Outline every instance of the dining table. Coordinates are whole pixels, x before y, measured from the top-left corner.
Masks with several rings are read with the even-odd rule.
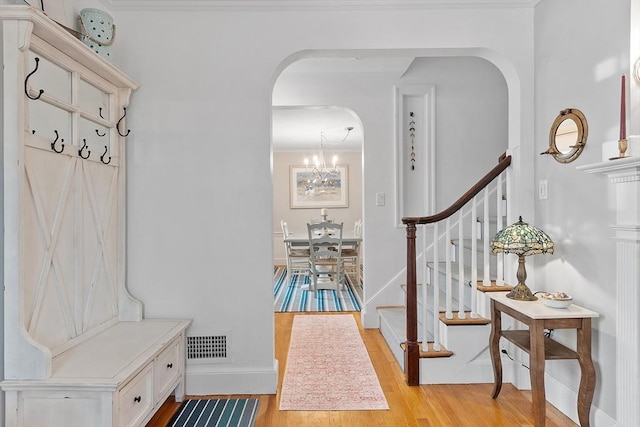
[[[288,237],[283,240],[293,246],[309,246],[309,238],[307,232],[301,233],[290,232]],[[342,239],[342,243],[343,247],[348,247],[356,245],[362,241],[362,237],[357,235],[352,232],[343,232]]]
[[[290,232],[288,237],[283,240],[289,244],[290,242],[292,246],[305,247],[309,247],[309,237],[307,232],[301,233]],[[342,244],[343,248],[348,247],[354,247],[362,241],[362,237],[352,232],[343,232],[342,239]],[[335,285],[328,280],[320,279],[317,284],[317,289],[335,289]],[[307,284],[302,285],[302,289],[309,289],[309,285]]]

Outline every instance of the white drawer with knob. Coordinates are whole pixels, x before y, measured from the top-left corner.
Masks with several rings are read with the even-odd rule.
[[[146,417],[154,406],[153,383],[153,364],[150,363],[126,385],[121,390],[118,394],[119,406],[118,426],[126,427],[139,425],[141,420]]]
[[[183,364],[180,359],[181,354],[180,349],[182,345],[182,339],[178,338],[171,342],[164,351],[160,354],[156,360],[155,374],[156,382],[156,400],[159,401],[164,398],[175,388],[175,383],[181,378],[183,369]]]
[[[143,427],[174,390],[178,401],[184,396],[185,333],[191,321],[174,319],[155,320],[121,321],[64,351],[54,358],[51,378],[38,381],[4,380],[0,383],[6,397],[5,425],[13,427]]]

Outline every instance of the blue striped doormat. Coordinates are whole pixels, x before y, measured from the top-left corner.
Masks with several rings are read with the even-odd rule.
[[[353,284],[351,280],[347,277],[343,286],[340,290],[318,290],[318,296],[314,295],[313,292],[302,288],[309,285],[309,277],[305,275],[293,274],[289,283],[286,280],[286,275],[287,269],[283,266],[274,266],[274,312],[332,312],[361,311],[362,287]]]
[[[253,427],[256,417],[259,399],[187,399],[182,404],[167,426],[168,427]]]

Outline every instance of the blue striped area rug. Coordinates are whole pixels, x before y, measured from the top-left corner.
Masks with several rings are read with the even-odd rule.
[[[182,404],[167,426],[168,427],[253,427],[255,422],[259,400],[257,399],[187,399]]]
[[[349,278],[346,279],[346,285],[342,287],[339,291],[333,290],[318,290],[318,294],[316,298],[312,292],[306,289],[302,289],[302,286],[309,285],[309,280],[308,276],[295,274],[292,275],[290,283],[286,283],[286,274],[287,270],[285,266],[276,266],[274,269],[274,308],[275,312],[327,312],[360,311],[362,298],[362,287],[353,285]]]

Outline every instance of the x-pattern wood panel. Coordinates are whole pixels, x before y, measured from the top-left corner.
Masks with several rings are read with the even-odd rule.
[[[60,225],[65,212],[72,182],[75,172],[76,158],[69,158],[64,175],[63,185],[58,198],[52,223],[48,223],[44,205],[37,180],[36,173],[32,168],[29,161],[25,161],[25,172],[30,192],[29,192],[35,211],[45,254],[40,264],[40,272],[34,300],[30,312],[31,316],[27,325],[27,329],[30,334],[35,334],[39,324],[38,320],[41,313],[46,292],[46,288],[49,281],[49,275],[53,274],[54,283],[56,287],[56,293],[63,317],[63,323],[70,337],[76,336],[77,332],[74,325],[70,303],[63,288],[68,279],[63,277],[61,264],[56,253],[56,249],[62,228]]]
[[[25,268],[36,271],[33,296],[27,302],[26,328],[29,334],[49,346],[56,346],[60,340],[66,341],[116,316],[118,311],[118,303],[115,279],[117,266],[110,261],[117,260],[117,245],[114,241],[117,235],[117,220],[113,220],[114,212],[117,208],[118,168],[83,160],[75,156],[56,155],[54,159],[49,151],[29,147],[25,156],[25,202],[31,207],[33,219],[26,225],[36,227],[38,232],[25,233],[32,239],[40,241],[31,243],[40,247],[34,256],[26,258]],[[57,302],[52,310],[52,299]],[[56,175],[56,180],[47,178]],[[85,236],[94,236],[91,240]]]
[[[111,252],[107,242],[106,234],[109,232],[109,226],[113,209],[113,204],[116,200],[117,180],[117,169],[109,167],[112,171],[108,187],[105,206],[100,209],[94,188],[93,178],[88,166],[83,162],[82,167],[85,192],[88,196],[90,212],[95,234],[99,244],[96,248],[93,259],[90,277],[89,295],[88,295],[83,317],[83,324],[84,328],[89,327],[91,314],[96,291],[96,286],[101,267],[106,276],[107,286],[107,291],[112,312],[110,313],[115,316],[117,313],[117,295],[111,269]],[[90,254],[85,254],[88,260]]]

